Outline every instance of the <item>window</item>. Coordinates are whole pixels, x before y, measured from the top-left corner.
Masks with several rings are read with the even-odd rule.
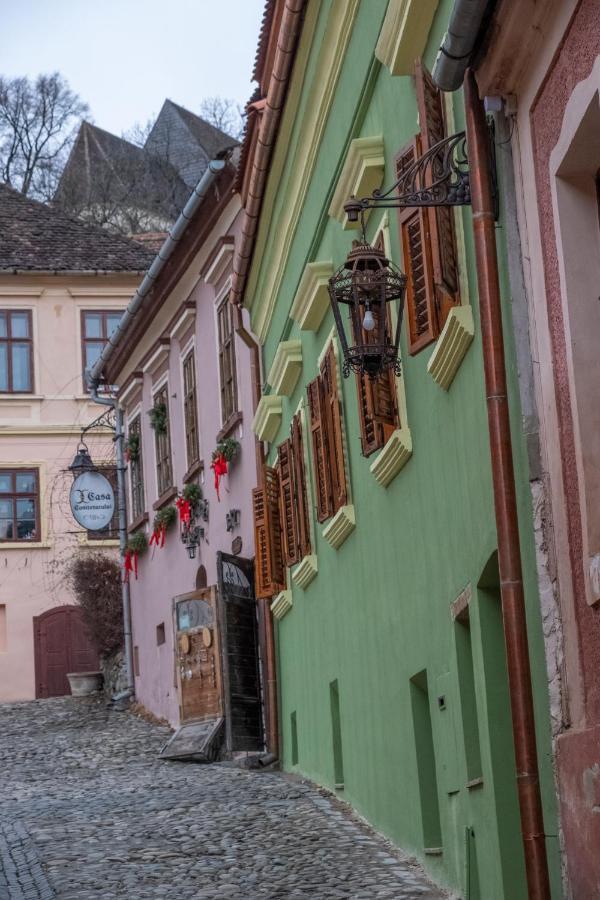
[[[263,469],[263,486],[252,491],[253,505],[255,559],[255,592],[258,599],[271,597],[285,587],[285,577],[283,556],[282,537],[279,518],[279,481],[277,471],[269,466]]]
[[[85,371],[95,364],[108,340],[117,328],[123,314],[122,310],[92,311],[82,310],[82,357],[85,383]]]
[[[143,468],[142,441],[141,422],[139,414],[128,425],[128,440],[130,439],[138,446],[134,458],[130,458],[129,463],[129,471],[131,495],[131,518],[134,520],[141,516],[145,511],[144,483]]]
[[[365,457],[384,447],[392,432],[400,426],[396,389],[395,373],[389,369],[374,380],[363,374],[357,373],[356,378],[359,412],[360,431],[362,452]],[[358,335],[354,331],[354,341],[367,343],[376,340],[377,328],[369,333],[360,328],[362,334]],[[383,233],[380,233],[375,245],[379,249],[384,250]],[[386,309],[387,331],[391,332],[392,327],[389,309]],[[353,331],[356,324],[353,318]]]
[[[235,337],[232,325],[230,302],[226,299],[217,309],[218,344],[220,381],[222,424],[225,424],[232,415],[237,412],[237,393],[235,351]]]
[[[337,367],[333,342],[329,347],[321,364],[319,376],[308,385],[308,399],[318,521],[323,522],[337,512],[347,501],[347,492],[343,440],[343,430],[340,399],[338,392]]]
[[[159,498],[168,488],[172,487],[172,474],[171,451],[169,428],[169,420],[168,389],[166,384],[154,395],[154,406],[157,407],[163,406],[165,411],[164,428],[160,430],[155,430],[156,469],[157,473],[157,486]]]
[[[31,393],[33,389],[32,332],[31,315],[30,310],[0,310],[0,392],[13,393]]]
[[[166,637],[165,626],[164,622],[156,625],[156,641],[158,647],[166,642]]]
[[[450,207],[399,209],[399,219],[404,265],[407,278],[406,303],[410,352],[414,355],[438,337],[452,308],[460,303],[457,255],[453,211]],[[442,96],[422,62],[418,60],[415,67],[415,82],[421,132],[396,157],[396,177],[400,178],[417,158],[446,136]]]
[[[186,441],[187,463],[189,469],[199,458],[198,420],[197,413],[195,358],[193,349],[184,359],[183,364],[184,418]]]
[[[283,554],[287,567],[299,562],[310,552],[310,526],[309,522],[304,461],[301,417],[299,413],[292,419],[291,436],[278,447],[278,469],[280,500],[280,515],[282,526]]]
[[[115,509],[110,522],[106,527],[100,530],[87,530],[87,536],[88,540],[117,540],[119,536],[118,490],[117,479],[117,470],[115,466],[99,466],[98,471],[107,478],[113,488],[115,499]]]
[[[0,541],[4,542],[15,541],[34,541],[39,540],[39,483],[38,470],[17,469],[13,470],[0,469]]]

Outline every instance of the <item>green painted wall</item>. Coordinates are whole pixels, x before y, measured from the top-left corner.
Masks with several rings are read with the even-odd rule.
[[[356,529],[337,552],[327,545],[315,520],[318,575],[305,591],[293,587],[293,609],[277,624],[283,765],[333,789],[342,758],[344,788],[340,795],[385,834],[420,858],[434,878],[466,895],[467,857],[471,866],[471,898],[526,898],[515,782],[498,585],[493,563],[496,543],[470,210],[463,211],[469,291],[475,322],[475,338],[448,393],[436,385],[425,369],[433,346],[410,358],[403,336],[403,361],[408,418],[414,455],[386,490],[376,483],[361,452],[354,378],[343,383],[343,403],[352,499],[356,510]],[[386,0],[359,3],[359,11],[294,239],[263,352],[267,373],[280,339],[302,338],[304,370],[292,397],[283,399],[283,422],[270,454],[287,435],[290,420],[318,368],[317,359],[333,324],[329,311],[318,333],[301,332],[288,315],[304,265],[311,260],[330,259],[341,265],[356,234],[346,232],[326,213],[350,139],[384,133],[387,183],[393,181],[393,156],[418,130],[412,78],[391,76],[372,54],[386,9]],[[547,695],[525,451],[522,438],[506,273],[501,271],[524,566],[547,834],[556,835]],[[265,246],[255,258],[246,301],[254,314],[272,262],[269,235],[276,235],[279,217],[287,205],[292,162],[287,162],[277,185],[271,184],[259,232]],[[303,79],[303,90],[287,146],[287,160],[292,160],[332,1],[310,4],[315,29],[306,66],[293,77]],[[450,604],[468,584],[473,588],[468,632],[451,622]],[[440,2],[424,58],[430,68],[448,19],[451,1]],[[555,897],[561,896],[556,838],[548,838]],[[394,261],[402,262],[394,210],[389,215]],[[442,852],[424,853],[439,828]],[[454,99],[457,129],[463,126],[461,96]],[[335,737],[334,694],[339,704],[339,734]],[[371,236],[379,224],[379,212],[368,222]],[[501,267],[503,263],[501,220],[498,229]],[[479,766],[482,778],[467,788]]]

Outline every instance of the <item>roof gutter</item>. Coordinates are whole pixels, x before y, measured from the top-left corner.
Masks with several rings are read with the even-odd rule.
[[[185,232],[188,225],[202,203],[211,187],[227,164],[225,159],[216,159],[211,161],[163,244],[128,305],[119,324],[106,344],[99,358],[87,374],[88,382],[91,388],[96,387],[100,383],[104,369],[142,309],[145,301]]]
[[[437,56],[432,73],[433,80],[442,90],[452,92],[462,87],[465,73],[477,44],[484,17],[490,4],[490,0],[456,0],[449,21],[448,28]]]
[[[285,7],[282,15],[273,67],[265,104],[260,123],[256,150],[253,157],[248,194],[242,225],[241,237],[234,259],[232,285],[230,299],[235,305],[241,305],[253,251],[270,160],[275,142],[296,47],[306,0],[286,0]]]

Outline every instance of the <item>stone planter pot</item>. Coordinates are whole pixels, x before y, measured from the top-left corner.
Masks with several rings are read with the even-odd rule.
[[[101,690],[103,681],[103,675],[101,671],[91,671],[93,672],[71,673],[67,673],[67,677],[69,681],[72,696],[86,696]]]

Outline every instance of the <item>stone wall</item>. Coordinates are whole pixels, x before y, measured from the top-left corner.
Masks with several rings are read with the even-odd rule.
[[[125,669],[124,651],[120,650],[108,656],[102,657],[100,665],[104,676],[104,691],[108,698],[121,691],[125,690],[127,686],[127,681]]]

